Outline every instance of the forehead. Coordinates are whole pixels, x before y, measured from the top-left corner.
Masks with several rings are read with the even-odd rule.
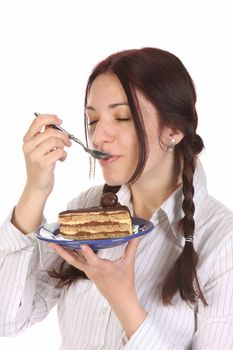
[[[120,81],[116,75],[112,73],[104,73],[96,77],[91,86],[87,98],[87,109],[92,109],[97,110],[103,108],[108,108],[112,105],[116,104],[128,106],[128,102],[127,97],[123,88]],[[152,103],[144,96],[142,92],[136,90],[136,94],[140,110],[145,123],[153,124],[157,122],[158,117],[158,113],[156,109]]]
[[[127,103],[127,97],[123,88],[117,76],[111,73],[106,73],[98,76],[96,78],[93,82],[89,90],[89,92],[87,98],[87,105],[98,104],[102,101],[106,101],[108,104],[121,103]]]

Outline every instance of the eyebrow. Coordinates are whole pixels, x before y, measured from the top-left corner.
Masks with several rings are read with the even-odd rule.
[[[119,106],[128,106],[129,108],[129,104],[127,102],[124,102],[120,103],[114,103],[109,105],[108,108],[113,109]],[[94,107],[89,105],[87,105],[86,108],[86,110],[89,110],[96,111]]]

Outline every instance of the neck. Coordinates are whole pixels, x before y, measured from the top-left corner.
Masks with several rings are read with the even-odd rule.
[[[130,186],[131,190],[132,198],[132,202],[134,210],[134,216],[141,217],[146,219],[150,219],[155,210],[159,208],[162,204],[180,185],[182,183],[181,178],[181,168],[180,164],[173,159],[173,161],[156,168],[145,174],[143,173],[139,180]]]

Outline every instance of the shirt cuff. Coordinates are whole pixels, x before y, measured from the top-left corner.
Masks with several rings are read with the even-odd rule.
[[[0,252],[9,253],[17,251],[33,245],[37,240],[35,236],[35,232],[33,232],[28,234],[24,234],[11,223],[12,216],[13,214],[14,208],[13,208],[3,223],[0,228]],[[43,218],[42,224],[43,224],[47,221]]]
[[[172,346],[167,343],[163,337],[162,330],[156,325],[155,324],[155,320],[152,321],[152,320],[149,315],[148,315],[144,322],[142,324],[137,330],[130,338],[128,341],[127,337],[124,337],[124,341],[126,342],[124,349],[125,350],[142,350],[140,349],[152,350],[156,349],[157,350],[169,350],[174,349]]]

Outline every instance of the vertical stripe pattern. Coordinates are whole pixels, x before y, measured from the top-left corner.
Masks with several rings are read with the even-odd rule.
[[[199,301],[192,306],[183,301],[177,292],[170,306],[164,306],[161,301],[161,286],[165,276],[183,249],[184,239],[180,233],[176,231],[176,223],[183,215],[181,207],[182,199],[182,188],[177,189],[153,215],[151,219],[155,225],[155,229],[142,238],[138,247],[135,266],[136,276],[136,288],[139,300],[148,313],[147,318],[131,338],[127,339],[120,323],[112,311],[110,306],[91,281],[87,280],[75,281],[69,288],[57,289],[54,285],[54,280],[49,277],[46,271],[58,267],[61,261],[48,247],[46,243],[40,241],[40,246],[33,233],[25,236],[10,223],[11,213],[0,228],[0,336],[12,336],[18,334],[28,327],[44,318],[54,305],[58,305],[58,316],[62,341],[61,350],[89,350],[93,349],[112,350],[164,350],[168,349],[227,350],[233,349],[233,214],[219,202],[207,194],[205,174],[199,161],[194,175],[195,198],[195,217],[196,227],[194,239],[195,248],[199,254],[198,275],[208,306],[204,307]],[[68,209],[93,206],[98,205],[102,187],[97,185],[69,202]],[[125,250],[125,245],[98,251],[100,257],[113,260],[121,256]],[[133,214],[129,188],[123,185],[118,194],[120,204],[128,206]]]

